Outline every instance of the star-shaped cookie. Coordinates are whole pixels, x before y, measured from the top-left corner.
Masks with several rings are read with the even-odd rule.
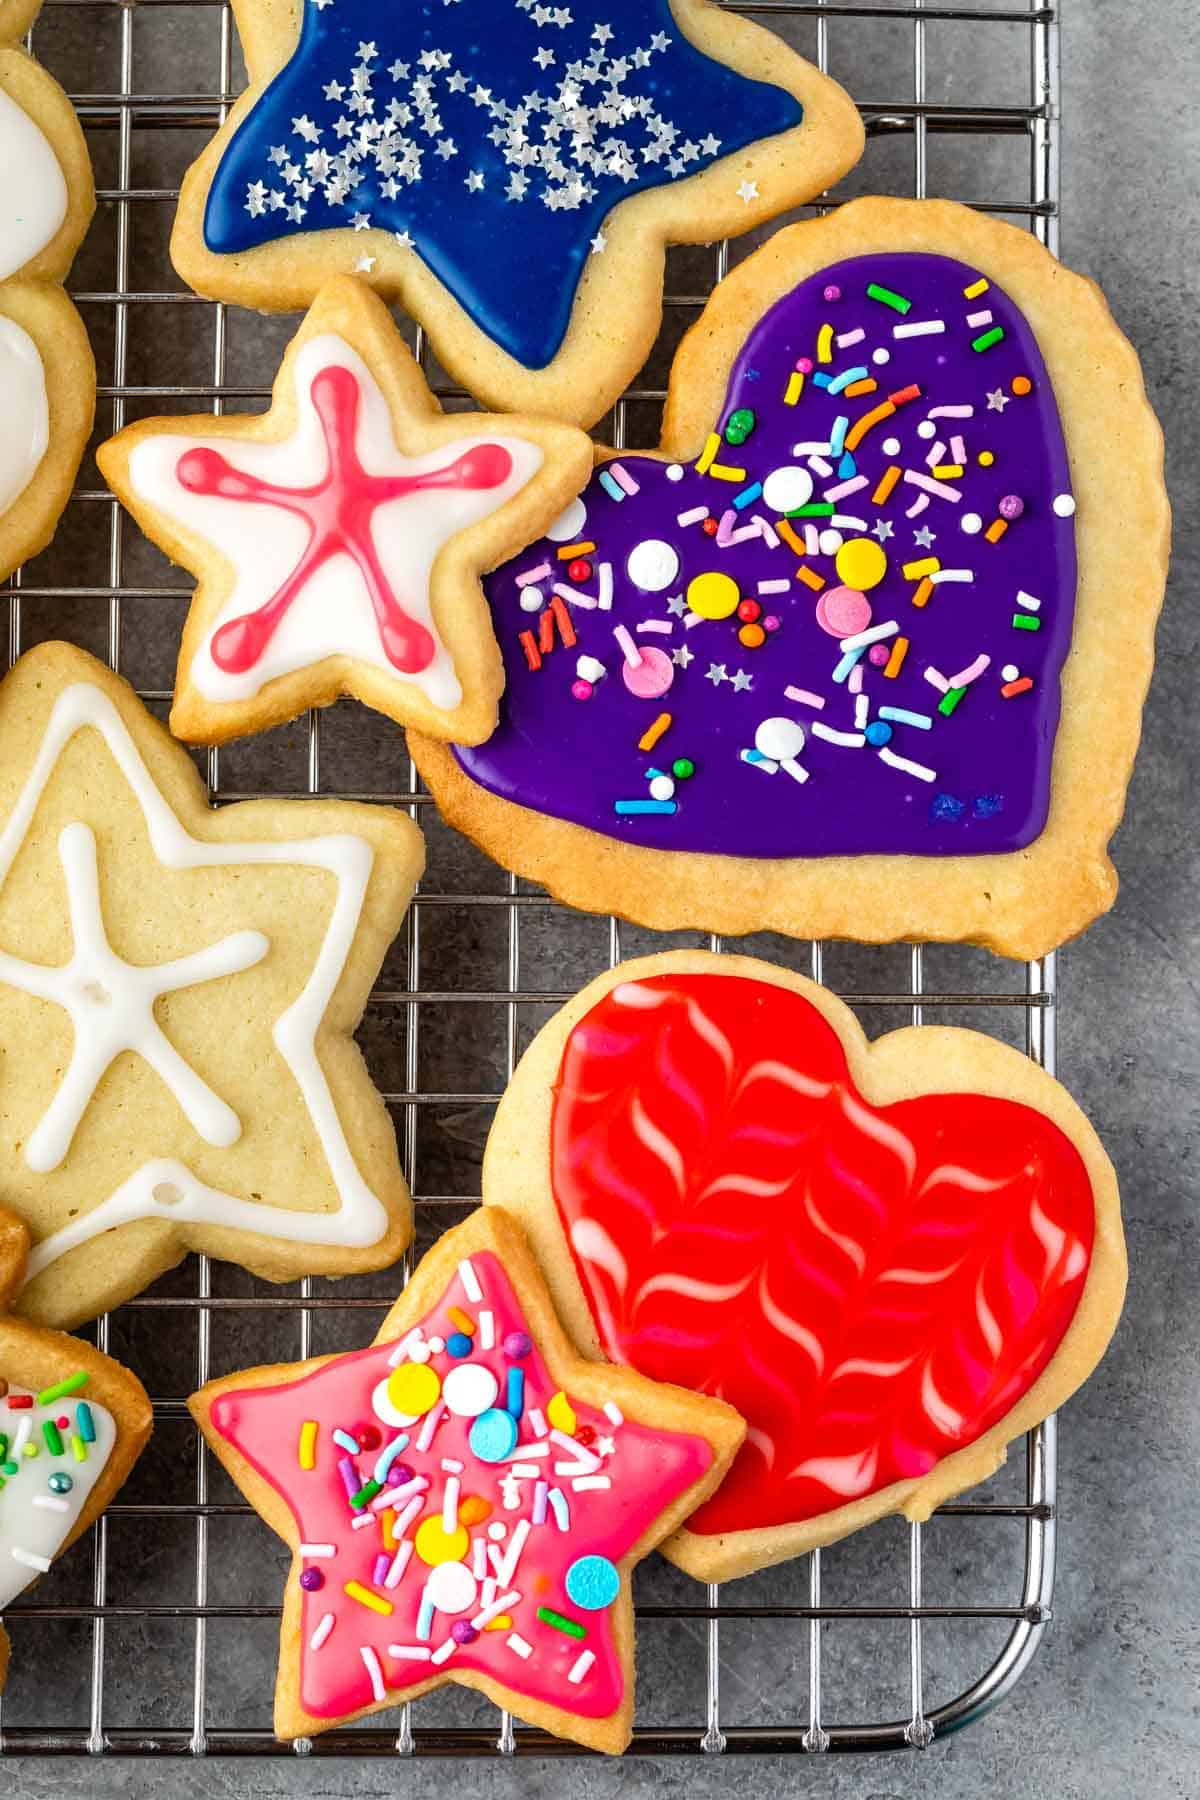
[[[14,1214],[0,1208],[0,1612],[4,1610],[98,1518],[123,1483],[151,1433],[152,1407],[140,1382],[128,1370],[87,1343],[32,1325],[7,1311],[22,1283],[29,1243],[28,1230]],[[8,1673],[10,1641],[0,1625],[0,1690]]]
[[[251,84],[184,182],[171,250],[178,272],[200,292],[274,311],[306,305],[327,274],[362,269],[381,293],[399,299],[429,331],[438,358],[471,392],[495,407],[515,406],[591,424],[644,362],[659,327],[665,244],[703,242],[750,229],[821,191],[857,161],[864,140],[860,120],[847,96],[773,34],[704,0],[578,0],[568,8],[520,0],[415,0],[383,10],[369,0],[294,0],[273,8],[242,0],[235,7]]]
[[[572,427],[514,417],[442,413],[382,302],[352,276],[327,281],[280,365],[270,411],[260,416],[159,418],[139,421],[102,446],[97,456],[106,478],[151,538],[200,579],[183,634],[171,726],[184,739],[211,744],[263,729],[349,693],[400,722],[420,722],[432,735],[476,744],[494,729],[504,672],[478,577],[547,528],[585,482],[592,455],[587,437]]]
[[[212,1450],[294,1556],[284,1601],[274,1725],[281,1738],[312,1734],[454,1681],[479,1690],[530,1723],[602,1750],[621,1751],[631,1734],[633,1635],[630,1570],[714,1489],[743,1439],[743,1422],[731,1408],[621,1369],[583,1360],[570,1347],[521,1231],[501,1209],[480,1210],[436,1242],[368,1349],[232,1374],[208,1383],[188,1403]]]
[[[409,820],[384,808],[329,801],[254,801],[211,811],[192,763],[119,678],[73,645],[47,644],[26,653],[0,687],[0,1194],[27,1221],[35,1242],[19,1310],[43,1323],[76,1324],[125,1299],[195,1248],[273,1280],[374,1269],[392,1263],[410,1236],[410,1204],[387,1111],[351,1037],[424,861],[421,836]]]

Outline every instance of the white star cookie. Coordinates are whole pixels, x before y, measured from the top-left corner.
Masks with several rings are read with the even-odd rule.
[[[478,577],[547,528],[584,484],[591,467],[590,442],[577,429],[514,417],[442,413],[381,301],[351,276],[327,282],[282,361],[269,413],[255,417],[150,419],[129,427],[99,450],[101,470],[149,536],[200,578],[181,646],[172,730],[190,741],[212,743],[260,730],[348,693],[396,719],[455,742],[484,742],[495,725],[504,672]]]
[[[351,1036],[424,861],[420,833],[406,818],[382,808],[327,801],[255,801],[211,812],[191,761],[112,673],[75,647],[50,643],[26,654],[0,688],[0,1190],[35,1238],[20,1310],[45,1323],[74,1324],[128,1298],[193,1247],[274,1280],[383,1268],[401,1252],[410,1235],[410,1204],[386,1107],[372,1086]]]

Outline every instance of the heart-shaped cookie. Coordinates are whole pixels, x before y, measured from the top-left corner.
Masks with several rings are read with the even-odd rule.
[[[750,960],[681,953],[626,966],[587,989],[535,1041],[499,1111],[485,1166],[485,1197],[522,1210],[559,1285],[559,1303],[583,1344],[650,1376],[725,1398],[748,1420],[748,1438],[727,1479],[674,1542],[680,1565],[710,1579],[747,1572],[898,1509],[915,1518],[998,1467],[1007,1441],[1053,1409],[1092,1369],[1116,1323],[1125,1264],[1113,1173],[1095,1137],[1064,1091],[1026,1059],[980,1034],[936,1028],[896,1032],[869,1049],[848,1009],[814,984]]]
[[[443,811],[501,861],[575,904],[655,925],[738,933],[773,927],[801,936],[972,938],[1014,955],[1044,954],[1110,903],[1115,886],[1104,848],[1123,799],[1166,558],[1159,433],[1142,396],[1135,363],[1093,287],[1066,272],[1026,235],[945,203],[857,202],[832,220],[783,232],[724,282],[675,360],[661,452],[609,455],[559,524],[485,583],[507,678],[499,725],[487,742],[440,753],[417,741],[418,763]],[[1122,553],[1110,523],[1133,485],[1138,539]]]

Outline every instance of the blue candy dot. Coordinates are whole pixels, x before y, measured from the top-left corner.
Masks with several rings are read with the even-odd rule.
[[[466,1333],[455,1332],[446,1339],[446,1350],[452,1357],[463,1358],[471,1355],[473,1347],[472,1339]]]
[[[888,744],[893,735],[892,727],[885,721],[876,720],[868,724],[865,731],[866,740],[873,746],[878,747]]]
[[[57,1494],[64,1494],[70,1492],[74,1485],[71,1477],[64,1472],[56,1471],[49,1476],[47,1485],[51,1491]]]
[[[509,1412],[496,1408],[491,1408],[476,1417],[471,1426],[469,1434],[470,1449],[481,1461],[492,1463],[500,1462],[511,1454],[517,1442],[518,1430],[517,1422]]]
[[[592,1554],[577,1559],[568,1568],[565,1579],[566,1592],[571,1602],[582,1610],[599,1611],[611,1606],[618,1596],[620,1585],[619,1571],[609,1559],[601,1555]]]

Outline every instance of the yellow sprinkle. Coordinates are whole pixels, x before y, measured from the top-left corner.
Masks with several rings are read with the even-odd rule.
[[[985,450],[979,453],[978,460],[980,466],[985,467],[991,467],[995,462],[994,454],[989,450]]]
[[[832,359],[833,326],[827,322],[820,327],[817,338],[817,358],[820,363],[829,363]]]
[[[36,1457],[40,1452],[36,1443],[31,1440],[24,1446],[23,1453],[25,1457],[30,1458]]]
[[[712,432],[708,437],[702,454],[695,466],[697,472],[701,474],[707,473],[720,448],[721,440],[718,434]]]
[[[797,577],[808,587],[813,591],[819,591],[826,585],[825,578],[805,565],[800,565],[796,571]]]
[[[448,1308],[448,1315],[450,1319],[464,1335],[473,1337],[476,1330],[476,1322],[458,1307],[453,1305]]]
[[[368,1609],[382,1615],[389,1615],[394,1611],[392,1602],[374,1593],[355,1580],[351,1580],[343,1585],[345,1594]]]
[[[570,1435],[574,1434],[577,1424],[576,1414],[564,1392],[560,1390],[553,1395],[546,1408],[546,1418],[551,1426]]]
[[[930,472],[935,479],[952,480],[961,478],[964,472],[963,466],[955,463],[950,465],[935,465]]]
[[[511,1616],[504,1613],[495,1617],[486,1624],[484,1629],[490,1631],[509,1630],[513,1622]]]
[[[893,642],[891,653],[889,660],[883,671],[885,676],[893,679],[899,674],[908,651],[910,640],[903,636],[898,636]]]
[[[902,471],[900,465],[890,465],[884,472],[880,479],[872,496],[872,504],[881,505],[886,501],[900,478]]]
[[[799,371],[794,371],[789,378],[784,398],[784,403],[789,406],[795,406],[801,396],[804,386],[804,375]]]
[[[963,289],[964,297],[969,300],[973,300],[989,290],[989,283],[987,279],[981,277]]]
[[[73,1434],[71,1438],[71,1445],[75,1460],[82,1463],[87,1460],[87,1447],[81,1435]]]
[[[741,483],[746,480],[746,470],[743,468],[720,464],[714,462],[709,465],[707,472],[710,476],[723,481]]]
[[[646,752],[652,749],[669,728],[672,722],[672,714],[668,712],[662,712],[638,741],[638,747],[640,751]]]
[[[316,1442],[319,1423],[313,1420],[307,1420],[302,1425],[299,1439],[298,1458],[301,1469],[312,1470],[316,1465]]]
[[[903,565],[903,574],[907,579],[918,580],[925,576],[939,571],[941,566],[938,557],[928,557],[908,562]]]

